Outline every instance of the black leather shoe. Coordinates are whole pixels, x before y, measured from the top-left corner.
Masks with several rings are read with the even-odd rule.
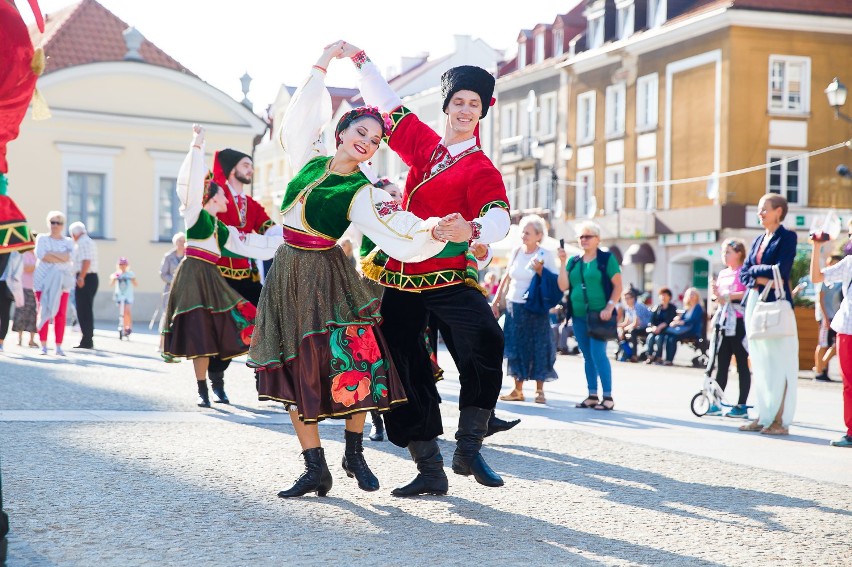
[[[327,465],[322,447],[303,450],[302,455],[305,461],[305,470],[291,487],[278,493],[278,496],[282,498],[299,497],[311,492],[316,492],[318,496],[326,496],[332,487],[333,483],[333,479]]]
[[[86,344],[82,343],[78,345],[71,348],[76,349],[94,349],[94,348],[93,344]]]
[[[487,431],[485,437],[491,436],[496,433],[503,432],[511,429],[520,423],[521,419],[517,419],[509,421],[503,420],[497,417],[494,411],[492,410],[488,423]]]
[[[342,459],[342,466],[348,477],[357,479],[359,488],[365,491],[375,491],[380,488],[379,481],[372,472],[366,462],[363,455],[363,433],[357,433],[345,430],[345,438],[346,446],[344,455]]]
[[[444,496],[448,492],[448,479],[443,469],[443,459],[436,439],[428,441],[411,441],[407,447],[418,468],[418,474],[406,484],[396,488],[391,492],[392,496],[401,497],[417,496],[427,494]]]
[[[373,441],[379,442],[384,441],[384,425],[382,417],[379,412],[375,410],[371,412],[372,425],[372,429],[369,438],[372,442]]]
[[[466,407],[461,410],[458,429],[456,433],[457,444],[453,459],[452,468],[454,473],[465,476],[473,475],[476,481],[484,486],[497,487],[504,485],[503,479],[487,465],[480,453],[483,438],[487,432],[488,424],[492,411],[488,409],[473,407]]]
[[[216,398],[214,401],[216,403],[229,404],[230,402],[224,390],[224,371],[212,371],[208,370],[208,376],[210,380],[212,391]]]

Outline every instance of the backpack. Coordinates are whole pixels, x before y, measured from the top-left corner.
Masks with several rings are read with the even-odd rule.
[[[607,277],[607,268],[611,252],[598,249],[597,251],[596,262],[599,270],[602,276],[605,297],[610,299],[613,289],[611,278]],[[567,271],[570,278],[570,274],[575,265],[580,261],[581,256],[577,255],[569,259],[567,267]]]

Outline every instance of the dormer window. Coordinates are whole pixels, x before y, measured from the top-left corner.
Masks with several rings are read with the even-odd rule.
[[[553,30],[553,46],[554,56],[559,56],[563,54],[564,38],[564,32],[562,28]]]
[[[540,33],[535,36],[534,45],[534,63],[539,63],[545,60],[545,33]]]
[[[603,46],[604,42],[604,9],[590,14],[587,17],[588,24],[587,31],[587,41],[588,49],[593,49]]]
[[[667,18],[667,0],[648,0],[648,28],[654,28],[662,26],[665,22]]]
[[[526,58],[527,60],[526,51],[526,42],[519,42],[518,51],[518,62],[517,67],[519,70],[524,68],[526,65]]]
[[[623,0],[616,3],[616,40],[621,40],[626,39],[633,34],[635,27],[635,9],[634,0]]]

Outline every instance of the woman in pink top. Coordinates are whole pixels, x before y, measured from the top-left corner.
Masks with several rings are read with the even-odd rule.
[[[37,318],[36,301],[33,289],[33,273],[36,267],[37,259],[33,251],[30,250],[23,253],[23,269],[21,278],[25,302],[24,308],[16,308],[12,328],[13,332],[18,332],[19,336],[18,345],[22,345],[24,331],[30,333],[29,342],[30,347],[36,348],[40,345],[35,341],[35,334],[37,331]]]
[[[724,390],[727,384],[728,374],[731,358],[735,355],[739,379],[739,391],[738,404],[727,413],[725,417],[740,418],[748,418],[746,405],[751,383],[751,374],[748,364],[748,353],[745,346],[745,335],[744,312],[742,302],[746,289],[739,276],[746,257],[745,241],[735,238],[730,238],[723,242],[722,251],[726,268],[722,269],[713,285],[713,300],[718,304],[710,327],[717,332],[716,338],[718,342],[716,383]],[[713,404],[706,415],[721,415],[721,408]]]

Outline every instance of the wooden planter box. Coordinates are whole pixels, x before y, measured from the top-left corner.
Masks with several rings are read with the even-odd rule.
[[[798,331],[799,343],[799,370],[811,370],[814,365],[814,353],[818,343],[819,328],[815,318],[815,311],[813,306],[796,306],[794,309]]]

